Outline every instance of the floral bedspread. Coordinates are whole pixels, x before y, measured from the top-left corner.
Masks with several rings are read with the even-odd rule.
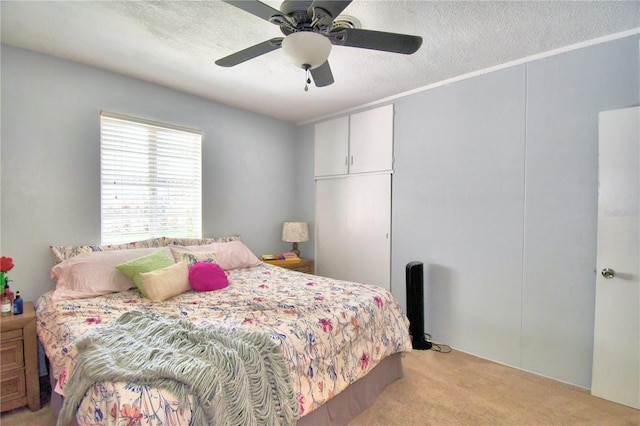
[[[58,382],[56,391],[64,396],[64,388],[77,356],[74,340],[83,333],[117,318],[124,312],[133,309],[147,309],[187,318],[199,326],[214,325],[232,329],[262,330],[280,345],[290,372],[302,415],[309,413],[365,375],[383,359],[392,354],[411,350],[407,318],[391,294],[380,287],[319,277],[264,264],[256,267],[226,271],[230,285],[224,289],[210,292],[187,292],[163,302],[150,302],[135,289],[93,298],[53,302],[49,291],[37,300],[37,331]],[[189,401],[182,401],[163,390],[141,386],[134,383],[98,383],[90,390],[79,408],[77,417],[80,424],[158,424],[169,425],[190,423]]]

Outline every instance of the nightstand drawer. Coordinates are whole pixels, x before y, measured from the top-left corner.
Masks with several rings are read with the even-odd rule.
[[[7,372],[3,372],[0,382],[0,400],[3,406],[9,401],[16,399],[26,397],[26,388],[25,373],[24,369],[18,369]]]
[[[306,265],[302,265],[294,267],[290,267],[289,269],[292,270],[309,274],[313,274],[312,267],[312,265],[310,264],[304,264]]]
[[[10,340],[17,339],[21,339],[23,335],[23,330],[21,329],[16,329],[18,330],[14,330],[6,331],[1,333],[1,341],[3,344],[8,341]]]
[[[24,353],[23,342],[21,338],[20,340],[14,340],[16,341],[3,342],[0,351],[0,371],[4,372],[10,370],[23,367],[24,365]],[[4,389],[4,373],[3,375],[3,391]]]
[[[314,259],[302,258],[301,257],[300,262],[294,263],[284,263],[280,264],[276,263],[270,263],[269,261],[265,261],[265,263],[272,264],[279,267],[295,271],[306,273],[311,275],[315,274]]]

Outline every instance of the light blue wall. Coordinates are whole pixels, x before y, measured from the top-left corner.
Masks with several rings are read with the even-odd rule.
[[[512,283],[521,281],[522,269],[523,190],[525,122],[525,65],[491,73],[396,101],[392,218],[393,222],[393,292],[405,303],[404,266],[411,261],[424,261],[425,293],[427,301],[425,328],[437,340],[473,353],[481,347],[483,356],[512,364],[519,363],[520,326],[522,287]]]
[[[593,340],[596,255],[598,111],[639,105],[638,36],[634,36],[565,53],[423,92],[396,101],[392,278],[394,295],[405,304],[405,263],[415,260],[425,263],[425,326],[434,339],[464,351],[585,387],[590,387]]]
[[[297,132],[297,142],[296,150],[297,156],[296,195],[296,200],[299,216],[309,221],[310,241],[299,244],[300,251],[302,256],[315,257],[315,192],[314,169],[314,130],[313,126],[299,126]]]
[[[284,250],[288,246],[280,241],[281,225],[283,220],[313,220],[302,215],[295,194],[300,163],[296,147],[297,129],[294,125],[109,72],[2,44],[1,58],[2,152],[1,230],[0,235],[2,255],[14,257],[15,268],[10,273],[14,289],[21,291],[26,300],[33,300],[53,285],[48,276],[52,263],[48,245],[100,244],[99,113],[103,110],[201,129],[203,133],[203,236],[240,234],[247,245],[257,254]]]

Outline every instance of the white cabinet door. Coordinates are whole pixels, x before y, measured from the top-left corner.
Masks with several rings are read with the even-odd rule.
[[[314,167],[314,176],[321,177],[384,171],[391,171],[393,167],[393,104],[347,116],[334,119],[315,124]]]
[[[393,167],[393,104],[351,115],[349,130],[349,173],[357,173],[383,171],[391,171]]]
[[[362,175],[331,179],[318,180],[316,184],[316,274],[340,279],[377,285],[390,290],[390,238],[391,216],[391,174],[380,174]]]
[[[349,128],[349,117],[345,116],[316,124],[315,129],[314,160],[314,176],[324,176],[343,175],[348,173]]]

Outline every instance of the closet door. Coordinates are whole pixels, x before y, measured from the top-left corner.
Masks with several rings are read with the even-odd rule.
[[[353,175],[349,178],[348,195],[349,208],[348,227],[349,236],[348,243],[348,272],[347,280],[377,285],[390,291],[391,191],[391,174]]]
[[[341,279],[345,279],[348,275],[347,271],[348,229],[348,177],[316,180],[316,213],[315,217],[316,227],[315,241],[316,245],[315,271],[317,275]]]
[[[391,174],[369,174],[316,181],[316,274],[344,280],[377,285],[390,290],[390,237],[391,215]]]

